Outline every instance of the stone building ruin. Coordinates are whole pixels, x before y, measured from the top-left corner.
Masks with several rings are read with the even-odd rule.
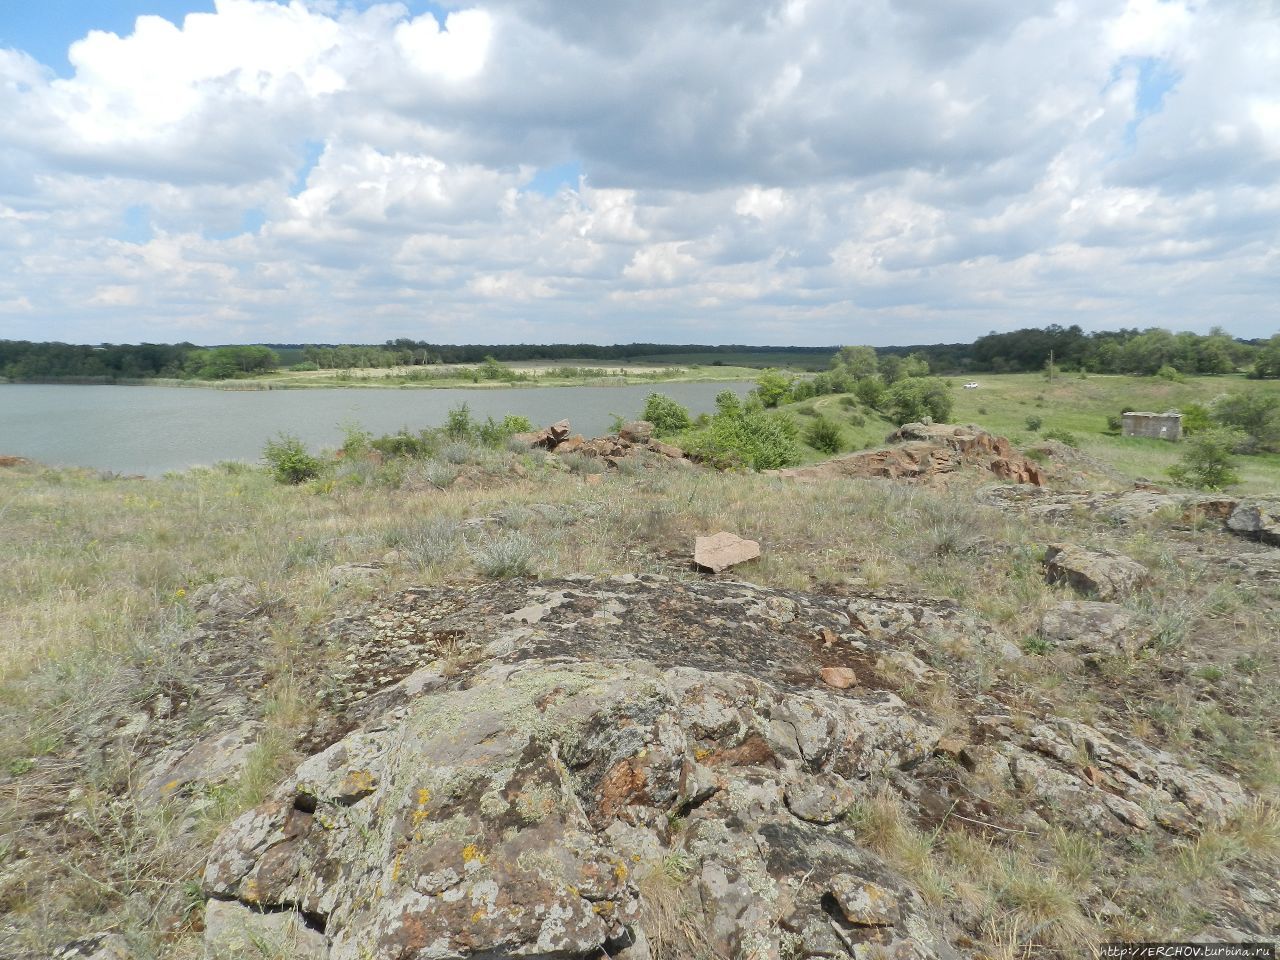
[[[1162,414],[1150,412],[1126,412],[1122,414],[1122,432],[1124,437],[1144,437],[1167,440],[1173,442],[1179,441],[1182,436],[1182,414],[1176,411],[1169,411]]]

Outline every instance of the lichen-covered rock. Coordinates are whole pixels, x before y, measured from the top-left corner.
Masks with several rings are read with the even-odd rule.
[[[1088,549],[1069,544],[1053,544],[1048,547],[1045,558],[1046,581],[1065,584],[1079,593],[1103,601],[1109,601],[1133,593],[1150,582],[1151,578],[1145,567],[1130,558],[1108,550]]]
[[[1274,504],[1242,503],[1235,508],[1226,521],[1226,527],[1232,533],[1273,546],[1280,546],[1280,508]]]
[[[189,604],[200,619],[225,622],[240,620],[253,614],[263,604],[263,596],[256,585],[242,577],[230,577],[211,583],[205,584],[192,591],[188,599]]]
[[[1042,617],[1040,631],[1042,638],[1051,643],[1069,649],[1092,653],[1131,653],[1140,647],[1143,639],[1135,613],[1118,604],[1095,601],[1062,601],[1046,611]]]
[[[429,664],[350,704],[348,732],[303,762],[268,801],[238,818],[214,843],[202,878],[214,915],[280,918],[329,960],[416,960],[497,956],[539,958],[691,956],[952,958],[974,952],[958,946],[981,921],[931,909],[912,883],[865,847],[847,816],[879,790],[896,790],[925,824],[980,823],[1001,814],[983,805],[982,792],[998,783],[1028,801],[1007,829],[1035,832],[1063,822],[1108,835],[1193,831],[1228,818],[1248,800],[1239,784],[1103,729],[1032,713],[972,687],[965,694],[974,714],[968,736],[943,738],[945,721],[928,713],[929,692],[960,683],[919,639],[927,633],[943,646],[982,642],[982,626],[952,602],[877,596],[821,597],[724,581],[625,576],[403,591],[395,602],[397,622],[414,622],[425,635],[451,638],[452,668]],[[838,691],[820,681],[823,667],[856,664],[859,684]],[[925,691],[918,707],[903,699]]]

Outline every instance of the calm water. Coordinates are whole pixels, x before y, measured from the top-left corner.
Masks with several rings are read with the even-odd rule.
[[[343,424],[357,423],[376,434],[441,425],[449,409],[465,401],[477,419],[521,413],[540,426],[568,416],[575,431],[592,437],[607,431],[614,413],[631,419],[639,414],[647,393],[658,391],[672,397],[695,413],[711,411],[715,394],[729,388],[743,396],[752,383],[709,382],[601,387],[514,388],[495,390],[439,389],[325,389],[282,391],[229,391],[193,388],[0,384],[0,455],[19,455],[53,465],[84,466],[123,473],[151,475],[222,460],[257,461],[265,442],[280,432],[295,434],[313,448],[340,445]]]

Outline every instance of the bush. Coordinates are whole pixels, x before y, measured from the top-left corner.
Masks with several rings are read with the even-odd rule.
[[[281,433],[276,439],[269,441],[264,448],[263,459],[270,469],[275,480],[280,483],[297,484],[313,479],[319,476],[322,465],[319,459],[309,454],[306,448],[297,437]]]
[[[1184,433],[1188,434],[1199,433],[1211,428],[1212,422],[1209,409],[1201,404],[1190,403],[1183,406],[1180,411],[1183,417],[1182,424]]]
[[[646,399],[642,418],[654,424],[655,433],[661,436],[673,434],[690,428],[692,424],[688,410],[669,397],[659,393],[650,393]]]
[[[1048,440],[1056,440],[1066,445],[1074,448],[1079,446],[1079,442],[1075,435],[1064,429],[1059,428],[1043,431],[1042,438]]]
[[[953,403],[950,384],[942,379],[930,377],[911,377],[899,381],[889,389],[887,397],[887,411],[892,420],[899,425],[923,420],[926,416],[937,422],[946,422],[951,414]]]
[[[878,376],[865,377],[857,381],[854,386],[853,391],[859,401],[870,408],[878,409],[884,401],[887,388],[883,380]]]
[[[1032,432],[1039,432],[1043,424],[1042,418],[1033,415],[1026,418],[1025,423],[1026,429]]]
[[[508,579],[530,575],[533,569],[534,543],[527,535],[517,531],[512,531],[485,537],[471,549],[472,559],[481,574],[492,579]]]
[[[1155,376],[1162,379],[1173,382],[1181,382],[1185,380],[1185,376],[1176,369],[1176,368],[1169,364],[1163,364],[1156,372]]]
[[[492,417],[488,417],[485,422],[478,427],[477,431],[480,442],[489,447],[496,448],[503,446],[510,437],[517,433],[524,433],[531,432],[533,428],[530,420],[526,417],[508,414],[500,421],[495,421]]]
[[[685,443],[686,450],[696,459],[707,462],[721,469],[742,466],[757,470],[775,469],[796,464],[800,461],[800,450],[796,440],[797,426],[789,416],[766,412],[757,406],[749,404],[734,413],[720,412],[701,430]]]
[[[1177,482],[1203,490],[1219,490],[1240,482],[1232,454],[1242,441],[1244,435],[1240,431],[1218,428],[1199,433],[1186,441],[1186,448],[1178,464],[1168,469],[1168,474]]]
[[[419,459],[429,456],[433,453],[435,444],[430,434],[425,431],[417,435],[410,434],[405,427],[394,434],[389,434],[369,441],[370,447],[389,458],[410,458]]]
[[[1265,393],[1260,391],[1249,391],[1224,395],[1214,402],[1211,413],[1214,420],[1222,426],[1240,431],[1244,434],[1239,445],[1243,452],[1267,451],[1280,448],[1280,394]]]
[[[449,410],[443,430],[446,436],[454,440],[466,440],[472,437],[476,428],[471,416],[469,406],[464,402]]]
[[[755,393],[766,408],[773,408],[788,400],[792,396],[793,379],[777,370],[766,370],[758,377]]]
[[[841,449],[842,443],[841,431],[837,424],[823,416],[818,416],[808,427],[805,433],[805,442],[816,450],[829,454],[835,454]]]
[[[1121,415],[1109,415],[1106,419],[1107,428],[1106,432],[1115,434],[1119,434],[1122,430],[1123,426],[1123,420]]]

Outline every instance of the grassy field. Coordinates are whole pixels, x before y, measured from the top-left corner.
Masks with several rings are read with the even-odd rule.
[[[960,599],[1011,643],[1032,649],[1039,615],[1063,593],[1045,583],[1037,560],[1046,542],[1081,538],[1140,557],[1157,575],[1156,585],[1133,609],[1163,630],[1162,646],[1150,655],[1107,663],[1107,682],[1130,690],[1133,728],[1175,750],[1226,764],[1264,795],[1280,788],[1272,733],[1280,679],[1271,610],[1250,587],[1221,585],[1194,575],[1167,546],[1167,526],[1114,529],[1023,522],[974,500],[968,491],[833,481],[798,486],[767,476],[636,466],[602,476],[554,457],[456,444],[427,460],[334,463],[318,481],[295,487],[276,484],[263,470],[234,464],[144,481],[30,466],[0,469],[7,556],[0,572],[0,912],[0,951],[41,956],[72,935],[107,926],[127,931],[150,957],[195,958],[200,937],[188,920],[192,886],[207,839],[239,811],[257,802],[300,757],[297,735],[318,709],[305,684],[340,664],[345,650],[317,643],[329,618],[408,585],[473,583],[508,574],[654,573],[691,578],[686,554],[694,536],[726,528],[762,542],[763,556],[748,572],[753,583],[817,591],[880,590]],[[272,667],[256,699],[266,725],[246,774],[199,808],[196,833],[176,831],[178,810],[144,808],[116,799],[134,775],[128,754],[85,757],[105,718],[133,716],[133,702],[157,683],[179,690],[201,683],[199,663],[174,654],[171,640],[194,622],[186,598],[202,584],[229,576],[260,584],[274,611],[256,654]],[[1116,932],[1171,936],[1196,929],[1197,904],[1215,884],[1230,883],[1230,856],[1182,868],[1195,851],[1182,840],[1106,856],[1097,839],[1017,836],[1016,855],[1028,874],[1057,870],[1060,843],[1089,843],[1088,883],[1051,890],[1055,905],[1095,939],[1109,932],[1074,904],[1096,889],[1127,905]],[[910,861],[932,879],[939,898],[980,897],[978,854],[916,834],[884,810],[868,809],[857,829],[881,833],[887,855],[911,838]],[[1037,655],[1003,668],[1030,701],[1049,698],[1062,716],[1091,720],[1100,710],[1097,676],[1074,662]],[[372,560],[387,564],[376,579],[335,585],[329,572],[340,563]],[[1017,943],[1022,915],[993,899],[998,935]],[[1280,824],[1264,818],[1256,844],[1261,856],[1280,849]],[[50,804],[80,828],[66,832],[46,825]]]
[[[122,929],[145,960],[193,960],[200,955],[198,874],[209,839],[236,813],[258,802],[307,750],[298,735],[321,708],[308,684],[340,665],[348,651],[325,641],[328,620],[409,585],[477,584],[504,575],[655,573],[692,579],[687,556],[694,537],[724,529],[761,541],[764,556],[742,574],[760,585],[834,593],[865,591],[956,598],[1028,657],[999,666],[1001,680],[1066,718],[1093,722],[1103,713],[1129,735],[1237,776],[1263,799],[1253,820],[1198,837],[1165,836],[1128,845],[1061,831],[1005,837],[998,855],[958,833],[922,835],[890,808],[865,807],[856,826],[883,854],[929,882],[939,904],[975,902],[991,915],[993,957],[1034,954],[1027,931],[1049,914],[1069,919],[1082,943],[1111,938],[1187,939],[1216,921],[1205,905],[1234,895],[1234,865],[1261,856],[1280,869],[1280,768],[1275,723],[1280,713],[1280,657],[1275,586],[1208,576],[1193,562],[1197,536],[1169,516],[1122,529],[1088,519],[1028,520],[975,499],[971,490],[828,480],[798,486],[770,476],[678,469],[658,459],[602,474],[598,463],[452,442],[423,459],[330,462],[319,479],[297,487],[278,484],[262,469],[232,463],[148,480],[28,465],[0,469],[0,926],[0,955],[41,957],[86,930]],[[201,584],[244,576],[270,598],[270,617],[251,648],[267,679],[254,696],[264,728],[245,773],[195,806],[144,808],[128,800],[137,760],[113,734],[156,689],[188,689],[203,682],[198,661],[175,653],[174,639],[195,624],[188,598]],[[1036,376],[979,377],[979,391],[957,391],[957,416],[1029,442],[1026,416],[1077,434],[1083,449],[1129,475],[1159,476],[1177,447],[1105,436],[1105,416],[1127,405],[1159,409],[1251,385],[1221,377],[1179,383],[1104,377],[1047,382]],[[1126,603],[1161,638],[1155,647],[1093,667],[1036,645],[1039,617],[1067,593],[1045,583],[1040,560],[1046,543],[1084,542],[1138,558],[1153,574],[1154,586]],[[789,406],[800,419],[819,413],[843,422],[846,447],[877,445],[893,425],[838,395]],[[1277,458],[1245,460],[1246,489],[1276,493]],[[377,577],[335,583],[335,565],[383,562]],[[1016,864],[1025,895],[986,881],[992,869]],[[1091,912],[1096,902],[1120,904],[1116,914]]]
[[[1208,405],[1220,394],[1245,390],[1260,390],[1280,395],[1280,381],[1250,381],[1238,376],[1189,377],[1183,382],[1172,382],[1153,377],[1094,375],[1082,379],[1074,375],[1059,375],[1052,383],[1040,374],[975,376],[979,386],[976,390],[957,389],[953,421],[978,423],[1020,445],[1034,442],[1038,434],[1026,427],[1029,416],[1042,419],[1040,431],[1065,430],[1077,438],[1081,450],[1114,466],[1124,476],[1167,482],[1166,470],[1176,462],[1182,450],[1178,444],[1142,438],[1127,438],[1107,433],[1107,417],[1129,410],[1165,411],[1192,403]],[[1280,455],[1265,454],[1239,458],[1243,492],[1280,493]]]
[[[1170,382],[1156,378],[1093,375],[1085,379],[1063,375],[1051,383],[1038,373],[977,376],[978,390],[962,390],[955,378],[953,423],[974,423],[1009,439],[1018,447],[1034,446],[1047,431],[1067,431],[1082,452],[1108,464],[1124,477],[1170,483],[1166,470],[1177,462],[1183,449],[1179,444],[1143,438],[1126,438],[1108,431],[1107,418],[1127,410],[1163,411],[1192,403],[1209,405],[1215,397],[1228,392],[1259,390],[1280,395],[1280,381],[1250,381],[1240,377],[1189,377],[1183,382]],[[806,426],[814,416],[823,416],[841,425],[844,451],[879,447],[896,425],[889,419],[861,405],[850,395],[830,395],[782,406]],[[1242,482],[1236,491],[1263,494],[1280,492],[1280,453],[1238,457]],[[805,447],[806,463],[822,459],[825,455]],[[1028,429],[1028,418],[1037,418],[1042,422],[1038,430]]]

